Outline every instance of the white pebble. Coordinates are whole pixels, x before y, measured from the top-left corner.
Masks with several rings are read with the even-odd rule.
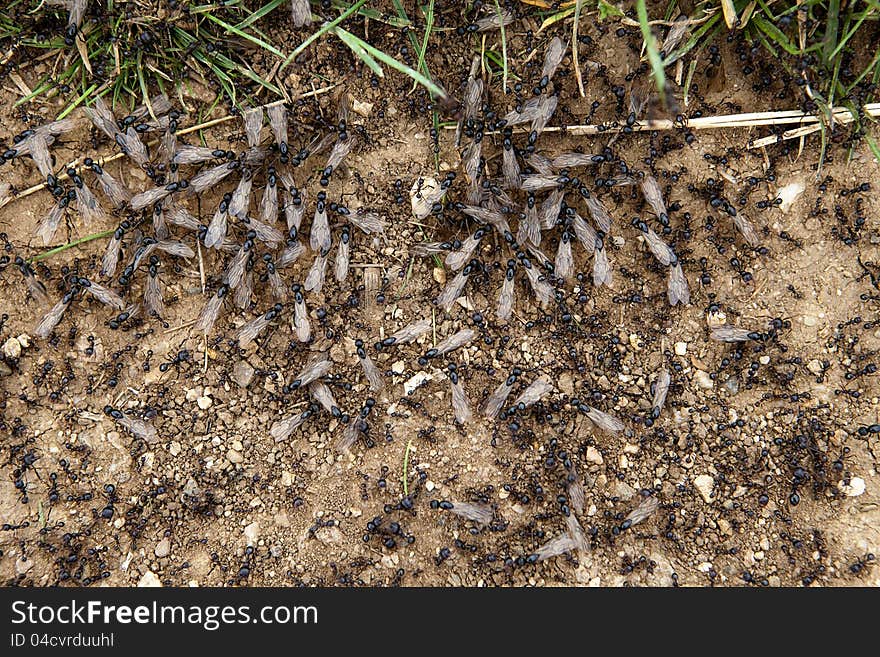
[[[148,571],[143,575],[138,582],[137,587],[162,587],[161,582],[155,573]]]
[[[866,483],[864,479],[860,477],[852,477],[847,485],[844,481],[839,482],[838,487],[841,492],[850,497],[860,496],[866,492]]]
[[[18,339],[14,337],[10,337],[3,345],[3,352],[6,357],[12,359],[16,359],[20,356],[22,349],[22,345]]]
[[[703,474],[697,476],[694,480],[694,485],[703,498],[706,503],[711,503],[713,500],[713,495],[714,479],[709,475]]]

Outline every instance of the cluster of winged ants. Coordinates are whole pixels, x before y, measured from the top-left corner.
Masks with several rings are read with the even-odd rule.
[[[291,145],[287,109],[280,102],[242,112],[246,147],[242,152],[181,143],[176,136],[180,117],[166,97],[158,96],[119,120],[99,97],[85,112],[92,125],[146,174],[151,187],[136,193],[90,158],[55,173],[49,147],[78,122],[71,117],[20,133],[2,156],[3,163],[28,155],[42,174],[56,203],[36,228],[36,236],[49,245],[70,208],[87,224],[106,225],[112,212],[125,216],[108,242],[97,278],[68,275],[65,295],[54,304],[27,260],[15,260],[33,298],[51,308],[35,327],[36,336],[47,339],[76,300],[88,295],[117,312],[111,327],[134,317],[162,317],[165,312],[160,274],[165,259],[194,258],[193,239],[204,249],[214,249],[225,262],[221,282],[196,319],[195,331],[210,334],[229,298],[238,309],[249,310],[255,296],[255,280],[264,285],[274,305],[233,335],[241,348],[250,345],[293,304],[289,322],[297,342],[308,343],[313,339],[305,295],[321,292],[334,245],[334,278],[341,284],[348,279],[351,244],[357,230],[368,236],[382,235],[388,224],[378,213],[330,202],[323,190],[316,195],[307,233],[302,223],[309,205],[306,189],[297,186],[295,171],[309,159],[323,157],[319,184],[323,188],[349,153],[366,137],[363,125],[350,125],[348,96],[340,99],[336,129],[314,138],[298,151]],[[568,48],[560,38],[552,39],[547,48],[539,81],[531,98],[494,123],[486,119],[485,88],[476,58],[467,81],[456,143],[461,148],[466,200],[443,203],[455,175],[451,172],[440,185],[421,178],[413,188],[413,209],[418,218],[457,211],[479,225],[464,241],[415,244],[415,255],[445,255],[445,267],[456,273],[435,300],[447,312],[463,294],[470,275],[483,268],[476,255],[484,239],[495,231],[510,254],[497,299],[496,318],[503,323],[512,315],[519,272],[543,309],[555,299],[558,287],[575,278],[574,241],[593,259],[592,278],[595,286],[612,285],[612,271],[605,245],[612,230],[612,217],[602,202],[573,172],[603,163],[604,156],[571,152],[548,158],[534,148],[558,104],[550,83]],[[284,388],[285,394],[304,387],[312,399],[307,409],[273,423],[269,433],[281,442],[323,408],[345,426],[334,447],[347,452],[368,429],[367,419],[376,401],[371,396],[353,417],[341,411],[329,387],[322,380],[332,368],[328,351],[316,352]],[[526,410],[555,390],[544,375],[531,382],[510,405],[507,400],[524,375],[518,367],[482,403],[479,413],[491,420]],[[688,284],[676,253],[644,219],[632,220],[656,260],[668,270],[667,298],[671,305],[690,303]],[[617,178],[603,180],[605,186],[638,186],[660,227],[669,226],[669,216],[658,182],[650,173],[625,170]],[[236,181],[233,191],[224,194],[206,225],[190,213],[182,201],[216,187],[228,179]],[[532,556],[535,561],[586,545],[586,537],[574,514],[568,513],[568,530]],[[417,320],[371,346],[377,351],[412,343],[432,329],[431,319]],[[474,415],[454,363],[447,366],[455,421],[469,423]],[[618,436],[628,430],[620,419],[575,399],[570,404],[602,430]],[[158,439],[156,430],[146,421],[108,406],[104,413],[149,444]],[[475,340],[475,330],[461,329],[426,352],[420,362],[445,356]],[[644,421],[648,426],[659,417],[672,382],[669,372],[662,368],[652,386],[652,411]],[[361,339],[354,344],[369,387],[376,395],[386,384]],[[762,340],[766,335],[725,325],[712,329],[711,338],[727,342]],[[310,252],[314,258],[303,283],[286,284],[280,272]],[[483,150],[486,132],[502,135],[500,171],[492,172]],[[486,522],[486,509],[449,502],[443,507],[479,522]],[[570,461],[569,496],[574,512],[583,506],[584,493]],[[656,510],[656,500],[648,497],[625,522],[635,525]],[[642,114],[647,100],[634,93],[630,101],[631,118]],[[528,125],[525,147],[515,147],[513,127]],[[553,231],[561,232],[552,261],[543,251]],[[137,275],[146,274],[140,296],[132,290]],[[91,187],[98,186],[106,200],[100,202]],[[262,136],[266,117],[272,137]]]

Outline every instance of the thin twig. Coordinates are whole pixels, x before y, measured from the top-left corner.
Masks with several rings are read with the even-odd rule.
[[[187,328],[195,324],[198,320],[198,318],[191,320],[186,322],[175,327],[172,327],[162,332],[165,334],[173,333],[182,329]]]
[[[582,74],[579,63],[578,32],[578,28],[583,0],[576,0],[573,24],[572,45],[573,65],[575,72],[579,91],[581,98],[585,97],[585,93]]]
[[[199,275],[201,286],[201,292],[204,296],[206,288],[206,279],[203,255],[201,247],[201,243],[198,239],[196,242],[197,246],[198,259],[199,263]]]
[[[795,124],[804,125],[821,123],[824,119],[824,115],[805,114],[799,110],[750,113],[693,118],[680,121],[668,119],[656,119],[639,122],[630,127],[632,131],[645,131],[679,129],[683,128],[692,129],[743,128],[777,125],[788,125]],[[546,127],[543,132],[564,132],[574,136],[586,136],[610,134],[624,131],[625,127],[617,123],[607,124],[557,126]],[[854,121],[851,110],[839,107],[830,112],[835,120],[841,123],[849,123]],[[864,114],[875,117],[880,116],[880,103],[873,103],[863,106]],[[448,130],[454,130],[456,126],[444,126]],[[528,132],[528,128],[524,128],[515,132]],[[497,132],[487,132],[483,134],[501,134]]]

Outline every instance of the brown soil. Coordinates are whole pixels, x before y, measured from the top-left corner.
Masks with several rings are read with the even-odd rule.
[[[321,294],[307,297],[317,341],[308,347],[295,343],[287,319],[241,352],[226,340],[234,328],[266,311],[270,297],[259,289],[252,311],[226,310],[206,343],[188,327],[220,280],[212,255],[204,255],[209,292],[202,294],[198,260],[163,269],[168,317],[109,329],[110,311],[93,302],[77,301],[49,342],[33,339],[0,379],[2,426],[0,437],[0,581],[9,585],[134,584],[156,575],[164,585],[685,585],[877,585],[880,573],[866,558],[880,550],[880,482],[875,467],[880,434],[859,435],[858,428],[879,422],[877,378],[870,368],[880,344],[873,262],[880,262],[877,192],[849,192],[876,175],[867,145],[833,149],[817,182],[818,137],[807,138],[802,152],[747,152],[748,130],[698,131],[689,145],[684,131],[622,135],[613,148],[632,168],[643,168],[649,156],[668,197],[674,241],[691,288],[691,305],[669,308],[664,277],[628,220],[645,209],[630,188],[605,197],[616,223],[609,253],[615,279],[613,290],[592,288],[589,259],[576,247],[577,270],[588,273],[582,288],[565,284],[561,301],[542,314],[525,285],[519,286],[512,324],[495,323],[494,305],[508,253],[493,235],[478,251],[488,270],[447,316],[431,302],[441,290],[430,258],[410,257],[413,244],[466,237],[473,224],[413,220],[407,191],[417,177],[435,174],[426,94],[390,71],[376,86],[348,54],[325,39],[283,81],[301,92],[339,80],[355,100],[373,105],[365,125],[369,140],[331,181],[327,197],[377,210],[392,223],[382,240],[353,232],[352,274],[342,287],[330,276]],[[314,349],[329,347],[334,367],[328,380],[341,408],[356,414],[369,395],[352,343],[359,337],[369,345],[419,317],[432,317],[435,329],[416,343],[372,353],[382,371],[395,371],[369,418],[369,437],[344,456],[332,448],[343,427],[323,411],[280,444],[267,433],[273,421],[305,407],[306,393],[280,391]],[[622,39],[587,20],[582,31],[594,39],[580,54],[605,68],[586,77],[586,99],[580,99],[568,56],[556,78],[561,103],[553,125],[619,119],[613,88],[639,66],[637,27]],[[521,387],[545,372],[558,389],[547,401],[517,415],[518,429],[480,419],[462,429],[453,422],[445,362],[457,362],[473,408],[517,366],[524,370]],[[725,72],[707,81],[702,62],[693,81],[703,90],[683,112],[788,109],[796,101],[775,99],[779,84],[757,91],[736,67],[732,45],[721,43]],[[591,535],[591,551],[529,564],[526,557],[566,528],[558,500],[567,476],[557,451],[564,449],[584,480],[587,510],[579,519]],[[31,299],[12,263],[0,276],[1,341],[31,332],[47,308]],[[39,252],[32,230],[52,201],[43,191],[0,208],[10,258]],[[724,183],[728,199],[747,198],[745,213],[758,229],[766,254],[747,248],[727,217],[709,205],[706,181],[723,169],[739,179],[762,178],[756,185]],[[428,63],[441,82],[459,98],[478,41],[452,34],[435,35]],[[52,256],[36,269],[53,298],[66,271],[96,277],[104,240]],[[531,36],[521,21],[508,30],[511,69],[531,92],[551,30]],[[789,322],[771,341],[733,346],[708,340],[706,317],[711,304],[719,305],[731,324],[764,332],[773,317]],[[53,117],[60,105],[34,103],[14,110],[17,92],[8,85],[0,95],[3,138]],[[120,429],[101,411],[105,407],[153,409],[160,442],[149,446]],[[326,93],[297,104],[305,143],[321,124],[335,123],[335,99]],[[417,362],[433,341],[464,327],[475,328],[482,338],[442,361]],[[566,402],[575,396],[626,420],[627,437],[603,434]],[[653,428],[640,423],[650,407],[650,383],[663,363],[674,376],[668,404]],[[610,138],[544,134],[538,148],[550,155],[571,149],[599,153]],[[496,520],[486,528],[429,505],[431,500],[488,503]],[[616,528],[649,490],[662,508],[642,524],[621,532]],[[793,181],[807,188],[787,211],[755,207]],[[40,179],[30,161],[2,168],[3,180],[22,190]],[[397,31],[371,22],[370,38],[392,54],[408,43]],[[54,151],[60,164],[91,149],[85,127]],[[440,131],[440,173],[460,168],[451,129]],[[209,131],[209,144],[241,141],[237,122]],[[375,517],[401,526],[392,548],[381,530],[365,539]],[[489,94],[500,115],[512,106],[495,77]],[[71,225],[56,243],[115,226]],[[303,258],[284,274],[288,281],[303,281],[312,258]],[[423,370],[431,380],[408,396],[402,384]],[[243,361],[256,371],[247,389],[234,382]],[[379,267],[379,300],[366,289],[368,273]],[[137,187],[131,168],[118,165],[110,171]],[[193,359],[160,371],[182,349]],[[23,80],[37,80],[40,67],[20,67]],[[321,188],[314,174],[305,185],[312,200]],[[529,68],[521,66],[529,43],[537,49]],[[201,207],[214,208],[218,198],[206,194]],[[461,171],[451,197],[465,188]],[[705,496],[694,483],[711,479]],[[557,234],[545,248],[555,254]]]

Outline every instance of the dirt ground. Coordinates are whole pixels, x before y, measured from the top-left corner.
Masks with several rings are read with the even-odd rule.
[[[329,41],[307,52],[282,82],[300,94],[338,80],[359,106],[368,138],[326,188],[329,199],[375,210],[391,222],[383,237],[352,231],[352,272],[341,286],[330,274],[321,293],[306,296],[315,339],[308,346],[295,342],[287,314],[246,350],[228,342],[234,328],[265,312],[272,302],[259,284],[251,310],[227,307],[208,339],[192,331],[192,322],[220,281],[214,254],[162,266],[167,316],[108,327],[112,312],[93,301],[77,300],[48,342],[31,337],[16,357],[6,354],[0,382],[0,581],[7,585],[236,585],[465,586],[878,585],[880,574],[872,558],[880,549],[879,433],[857,431],[880,421],[875,360],[880,341],[877,171],[866,144],[833,147],[818,176],[819,137],[751,152],[744,147],[760,130],[638,132],[617,138],[612,149],[635,170],[652,167],[668,198],[673,242],[691,288],[691,304],[670,308],[666,299],[666,279],[629,219],[648,214],[634,187],[602,195],[615,221],[607,251],[615,277],[612,289],[592,287],[592,260],[576,244],[575,265],[587,277],[557,287],[561,293],[544,313],[521,282],[511,323],[496,322],[495,303],[509,253],[497,235],[482,241],[476,256],[486,265],[448,315],[433,303],[448,275],[432,259],[411,255],[419,242],[463,239],[476,228],[457,212],[414,220],[407,192],[419,177],[458,173],[450,198],[463,197],[466,188],[452,129],[440,128],[439,174],[435,170],[428,97],[397,74],[376,80]],[[369,434],[345,455],[333,449],[343,425],[323,410],[281,443],[268,434],[273,421],[305,409],[307,393],[282,389],[315,350],[328,349],[333,365],[326,379],[341,408],[355,415],[371,395],[356,356],[355,338],[371,345],[419,317],[432,319],[432,330],[416,342],[370,353],[389,381],[369,417]],[[552,126],[619,120],[617,89],[639,68],[638,28],[601,24],[595,16],[584,23],[580,59],[592,62],[581,99],[568,54],[554,82],[561,101]],[[12,259],[42,251],[32,231],[52,202],[45,190],[0,208],[8,261],[0,276],[1,341],[32,333],[47,308],[31,298]],[[797,102],[778,80],[760,81],[773,62],[757,62],[751,77],[737,69],[736,44],[721,41],[722,71],[700,62],[685,115],[795,108]],[[586,492],[582,522],[591,548],[531,564],[529,555],[565,530],[566,457],[574,464]],[[548,398],[510,419],[488,422],[475,409],[517,366],[524,372],[512,395],[544,373],[556,388]],[[569,33],[520,20],[507,30],[512,74],[520,76],[528,99],[549,38]],[[459,100],[480,37],[456,38],[439,32],[428,62],[436,77]],[[99,239],[44,260],[34,269],[55,302],[65,273],[96,276],[106,242]],[[0,95],[0,138],[52,119],[62,105],[53,101],[12,108],[19,94],[7,80]],[[292,111],[299,145],[336,120],[333,92],[299,100]],[[733,345],[708,340],[709,311],[736,326],[766,332],[774,317],[784,322],[771,340]],[[537,148],[549,156],[567,151],[601,152],[612,137],[545,133]],[[749,248],[728,217],[710,204],[715,184],[756,225],[763,251]],[[145,414],[160,436],[153,445],[134,438],[101,411],[107,405]],[[462,428],[453,419],[445,363],[456,362],[476,419]],[[571,407],[573,397],[622,418],[628,429],[623,437],[604,433]],[[87,152],[113,153],[105,139],[94,152],[86,124],[54,149],[59,165]],[[461,328],[473,328],[480,338],[444,359],[418,360],[433,344]],[[663,365],[673,374],[667,405],[652,427],[645,426],[654,378]],[[489,504],[494,521],[483,526],[431,505],[431,500]],[[28,160],[3,167],[0,177],[18,191],[40,181]],[[409,42],[397,30],[370,23],[371,39],[397,55]],[[239,122],[209,129],[208,142],[234,148],[243,141]],[[638,526],[619,528],[646,495],[658,498],[661,508]],[[55,244],[116,226],[119,216],[101,227],[74,221],[56,235]],[[794,182],[806,188],[789,207],[757,207]],[[515,105],[495,77],[488,95],[499,116]],[[189,208],[207,223],[220,195],[206,194]],[[210,88],[185,97],[192,110],[181,125],[193,125]],[[313,258],[307,256],[285,271],[286,282],[303,281]],[[131,166],[118,163],[108,170],[134,187],[141,184]],[[315,171],[300,172],[310,200],[321,190]],[[281,25],[275,34],[288,50],[303,39]],[[499,137],[486,136],[490,169],[498,165]],[[18,70],[25,82],[38,78],[40,65]],[[545,248],[552,258],[560,234],[551,231]],[[425,383],[407,395],[403,385],[419,375]],[[616,174],[598,167],[583,179]],[[172,363],[184,348],[191,358]]]

